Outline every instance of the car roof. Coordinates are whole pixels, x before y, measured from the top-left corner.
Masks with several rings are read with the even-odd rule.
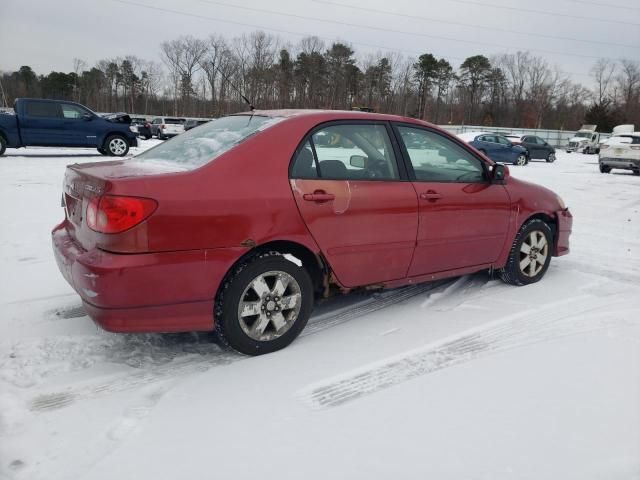
[[[425,121],[413,118],[396,115],[350,110],[333,110],[311,109],[291,109],[269,110],[256,110],[252,112],[240,112],[232,115],[256,115],[274,117],[282,117],[286,118],[304,116],[316,116],[327,121],[345,119],[385,121],[390,121],[419,124],[438,128],[435,126]]]

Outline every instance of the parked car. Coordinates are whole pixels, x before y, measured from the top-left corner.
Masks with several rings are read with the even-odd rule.
[[[519,145],[527,149],[530,160],[535,159],[542,159],[549,163],[556,161],[556,149],[538,136],[530,135],[505,135],[505,137],[515,145]]]
[[[157,117],[151,123],[151,133],[159,139],[163,140],[180,134],[184,132],[184,126],[185,120],[184,118],[168,117]]]
[[[599,162],[599,168],[601,173],[610,173],[612,169],[619,169],[630,170],[636,175],[640,175],[640,132],[634,132],[634,125],[621,125],[613,128],[613,136],[603,142],[600,147]]]
[[[573,137],[569,139],[566,151],[567,153],[576,152],[580,152],[586,154],[595,154],[599,153],[600,134],[596,130],[598,125],[582,125],[579,131]]]
[[[152,137],[151,132],[151,125],[149,121],[144,117],[132,117],[131,120],[132,128],[133,132],[139,134],[137,135],[146,139],[150,139]]]
[[[458,137],[465,141],[482,153],[497,162],[506,163],[522,166],[527,165],[529,161],[529,154],[526,148],[514,144],[502,135],[492,133],[478,132],[460,133]]]
[[[187,131],[191,129],[204,124],[210,121],[210,119],[186,119],[185,123],[184,124],[184,130]]]
[[[64,181],[64,220],[51,232],[55,257],[63,275],[81,297],[88,314],[106,330],[120,332],[215,331],[222,342],[245,354],[256,355],[281,349],[298,337],[318,300],[336,293],[355,289],[390,288],[491,269],[506,282],[518,286],[537,282],[544,276],[552,256],[567,255],[573,217],[560,198],[551,190],[511,177],[507,166],[495,163],[444,130],[417,119],[363,112],[290,111],[258,111],[219,118],[128,160],[68,165]],[[316,146],[316,139],[328,134],[349,139],[353,147]]]
[[[102,155],[125,156],[131,146],[137,146],[136,134],[131,131],[130,118],[127,114],[113,114],[105,116],[99,116],[86,107],[77,103],[65,101],[23,98],[16,100],[14,106],[15,115],[7,114],[0,115],[0,156],[4,153],[7,147],[16,148],[31,146],[70,147],[96,147]]]

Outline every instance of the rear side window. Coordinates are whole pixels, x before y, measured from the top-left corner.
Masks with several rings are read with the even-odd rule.
[[[426,130],[411,127],[399,126],[398,130],[406,149],[417,181],[460,183],[477,183],[486,181],[482,162],[461,146],[440,134]],[[416,141],[416,137],[420,137],[423,141]]]
[[[269,127],[282,120],[282,117],[270,117],[254,115],[238,115],[221,118],[210,122],[200,128],[190,130],[137,156],[136,159],[144,161],[156,161],[180,165],[188,170],[197,168],[211,161],[245,140],[252,135]]]
[[[379,124],[338,124],[328,126],[315,131],[299,151],[295,158],[291,171],[292,178],[318,178],[336,180],[399,180],[399,175],[396,160],[386,126]]]
[[[48,102],[29,101],[26,106],[26,113],[28,116],[46,118],[61,118],[62,114],[60,104]]]

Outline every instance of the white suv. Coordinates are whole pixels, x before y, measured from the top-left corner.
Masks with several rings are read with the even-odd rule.
[[[605,173],[609,173],[613,168],[631,170],[636,175],[640,175],[640,132],[634,132],[634,125],[621,125],[613,129],[613,136],[601,144],[600,148],[599,165],[600,172]]]
[[[184,118],[170,117],[156,117],[151,124],[151,134],[156,135],[158,139],[164,139],[175,136],[184,132],[184,126],[185,120]]]

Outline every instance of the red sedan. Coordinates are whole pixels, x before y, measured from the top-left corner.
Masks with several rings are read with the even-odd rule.
[[[79,294],[89,315],[106,330],[120,332],[216,331],[221,340],[238,351],[253,355],[275,351],[291,343],[304,327],[316,302],[332,292],[363,288],[386,288],[494,269],[508,284],[527,285],[543,278],[552,256],[568,254],[572,217],[560,198],[548,189],[511,178],[507,167],[495,163],[458,139],[428,123],[404,117],[358,112],[326,111],[257,111],[221,118],[165,142],[131,159],[68,166],[64,184],[65,220],[52,231],[53,248],[61,273]]]

